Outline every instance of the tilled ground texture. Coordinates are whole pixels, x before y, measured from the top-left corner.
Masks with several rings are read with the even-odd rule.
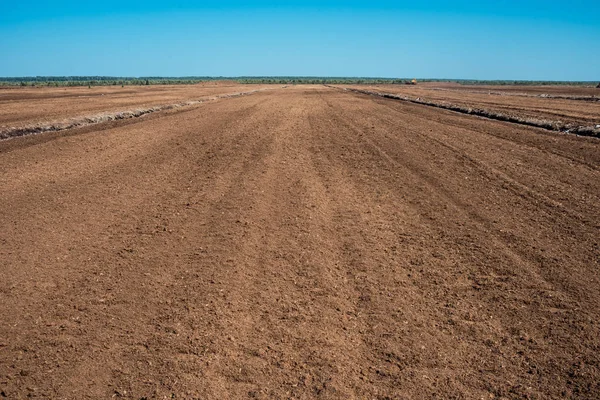
[[[527,87],[521,86],[477,86],[436,83],[427,83],[416,85],[336,85],[339,87],[399,96],[420,103],[430,104],[459,109],[469,113],[474,112],[478,114],[503,117],[504,120],[509,119],[561,131],[578,132],[593,136],[600,136],[600,89],[584,87],[560,86],[556,87],[540,86]]]
[[[600,171],[599,139],[559,134],[414,104],[316,86],[279,88],[241,97],[221,99],[192,108],[155,113],[145,118],[0,141],[0,397],[11,398],[95,399],[102,398],[160,399],[289,398],[297,399],[496,398],[600,398]]]
[[[95,117],[109,113],[127,112],[193,101],[205,100],[217,95],[229,94],[262,89],[268,85],[243,85],[235,83],[217,83],[209,82],[192,85],[181,85],[119,86],[79,87],[58,88],[52,87],[31,88],[9,87],[0,88],[0,134],[12,128],[19,128],[31,126],[42,126],[62,123],[83,118]]]

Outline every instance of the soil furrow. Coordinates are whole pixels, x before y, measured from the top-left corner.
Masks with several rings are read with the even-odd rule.
[[[408,103],[397,102],[316,86],[279,88],[208,104],[183,112],[156,113],[133,124],[120,123],[83,127],[84,134],[31,136],[0,142],[0,222],[0,391],[6,398],[284,398],[307,399],[474,398],[599,398],[600,328],[598,140],[549,133]]]

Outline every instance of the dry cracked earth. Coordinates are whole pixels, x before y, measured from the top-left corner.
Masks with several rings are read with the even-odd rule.
[[[501,399],[600,398],[600,140],[563,134],[320,86],[277,87],[240,97],[227,98],[132,119],[0,141],[0,398],[81,399],[123,398],[132,399]]]

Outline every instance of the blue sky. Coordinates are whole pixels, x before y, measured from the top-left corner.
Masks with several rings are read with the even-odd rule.
[[[579,0],[565,1],[441,1],[271,1],[119,1],[107,0],[90,4],[80,1],[16,1],[0,0],[0,76],[67,75],[150,76],[281,76],[285,75],[497,79],[566,80],[600,80],[600,1]]]

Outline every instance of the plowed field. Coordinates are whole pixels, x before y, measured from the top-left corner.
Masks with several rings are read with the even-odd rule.
[[[600,398],[600,141],[466,115],[426,106],[318,86],[298,86],[268,90],[123,120],[0,141],[0,396],[7,398],[98,399],[102,398],[165,399],[280,398],[284,399],[511,398]]]
[[[356,85],[338,85],[342,87],[349,87],[362,90],[374,90],[378,92],[402,95],[411,98],[443,105],[451,105],[466,108],[472,108],[519,118],[525,121],[533,120],[564,125],[585,126],[593,126],[600,125],[600,89],[589,87],[579,87],[559,86],[555,87],[541,86],[478,86],[447,84],[427,83],[422,85],[378,85],[374,86]]]

